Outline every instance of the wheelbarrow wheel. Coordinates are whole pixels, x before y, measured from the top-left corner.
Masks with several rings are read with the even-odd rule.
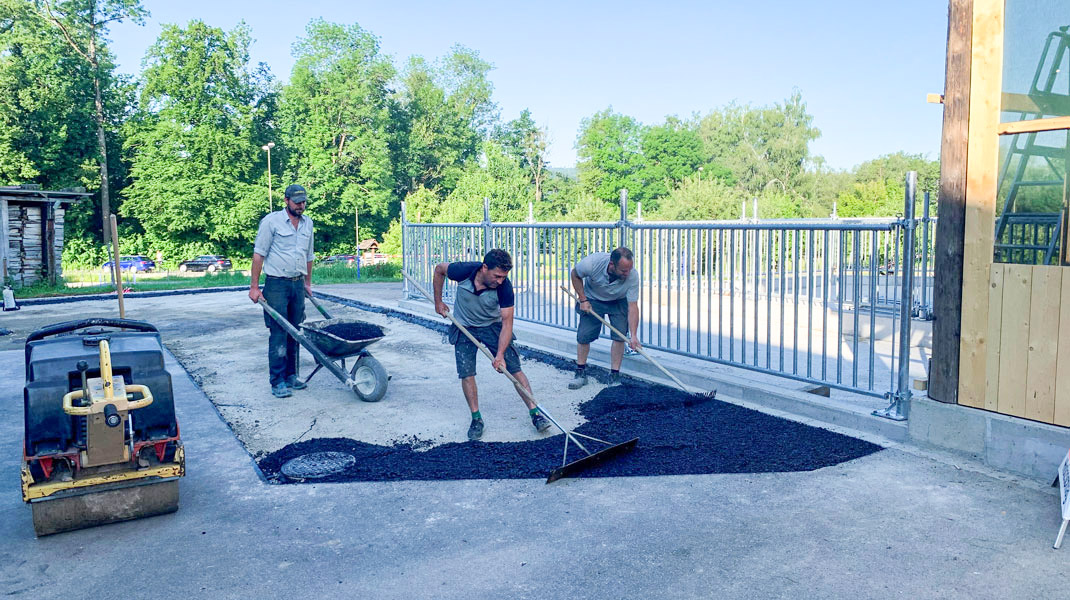
[[[353,390],[360,399],[366,402],[378,402],[383,398],[386,392],[389,378],[384,367],[374,358],[370,356],[362,356],[356,362],[351,372],[352,377],[354,381]]]

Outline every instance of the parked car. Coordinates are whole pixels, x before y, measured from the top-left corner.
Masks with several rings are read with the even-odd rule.
[[[192,272],[205,271],[209,273],[231,269],[232,265],[231,261],[223,256],[213,255],[204,255],[191,260],[181,262],[178,268],[180,272]]]
[[[137,255],[120,256],[119,266],[121,270],[127,271],[146,272],[154,270],[156,266],[154,261],[143,256]],[[101,269],[109,270],[113,268],[114,261],[108,261],[102,265]]]
[[[370,266],[380,264],[384,264],[389,262],[389,255],[382,253],[365,253],[362,258],[361,266]]]
[[[349,266],[354,266],[359,258],[354,255],[333,255],[325,258],[321,261],[324,264],[345,264]]]

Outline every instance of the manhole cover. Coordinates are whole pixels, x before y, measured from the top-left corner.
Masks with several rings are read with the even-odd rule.
[[[346,453],[329,451],[327,452],[315,452],[295,457],[282,465],[280,470],[287,477],[293,479],[312,479],[323,478],[343,471],[356,464],[356,459],[353,455]]]

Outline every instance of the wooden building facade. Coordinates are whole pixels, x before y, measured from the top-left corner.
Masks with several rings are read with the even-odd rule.
[[[32,284],[43,279],[55,284],[62,274],[62,263],[64,214],[70,204],[82,200],[90,195],[84,192],[40,190],[37,186],[20,186],[0,187],[0,272],[5,283],[19,286]]]
[[[1066,180],[1070,164],[1070,7],[1058,0],[950,0],[941,183],[937,243],[934,342],[929,396],[936,400],[1064,427],[1070,426],[1070,258],[1067,251],[1070,198]]]

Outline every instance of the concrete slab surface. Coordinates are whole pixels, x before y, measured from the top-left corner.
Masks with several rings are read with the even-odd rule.
[[[96,314],[115,316],[111,304],[98,301],[37,307],[0,316],[0,325],[17,332],[0,343],[0,418],[0,492],[0,595],[50,598],[604,598],[1062,598],[1067,584],[1067,553],[1050,549],[1059,524],[1058,498],[1052,489],[943,456],[893,448],[861,459],[812,472],[571,480],[548,486],[537,480],[501,480],[271,485],[259,478],[250,456],[191,377],[169,356],[188,463],[178,513],[37,539],[17,486],[22,430],[22,338],[36,320],[42,324]],[[236,314],[198,298],[179,297],[173,301],[143,299],[129,307],[132,316],[160,323],[166,345],[180,347],[187,336],[225,337]],[[440,393],[462,403],[455,379]],[[379,405],[353,404],[352,410],[388,409],[389,398]],[[317,397],[297,395],[291,401],[313,404]],[[234,385],[255,385],[243,375]]]

